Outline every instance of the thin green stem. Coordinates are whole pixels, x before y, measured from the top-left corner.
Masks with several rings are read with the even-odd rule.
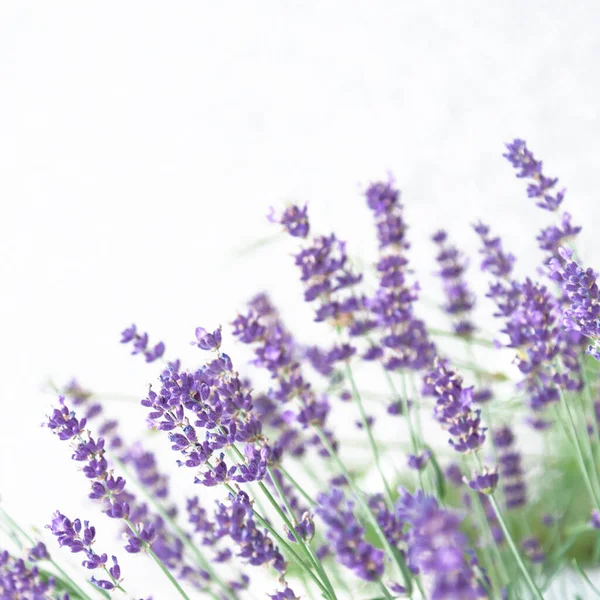
[[[359,410],[362,424],[367,434],[369,444],[374,461],[384,486],[385,494],[389,508],[392,508],[394,502],[392,493],[389,485],[381,467],[379,452],[366,414],[364,408],[360,394],[355,382],[349,362],[347,361],[345,365],[346,376],[350,382],[354,400]]]
[[[144,542],[145,549],[149,556],[150,556],[176,589],[184,600],[190,600],[186,593],[161,560],[152,549],[149,543]],[[138,533],[132,522],[126,517],[124,521],[132,532],[138,537]]]
[[[573,564],[578,572],[585,581],[591,588],[594,591],[595,595],[600,597],[600,591],[594,584],[579,564],[578,565],[577,559],[573,559]]]
[[[385,598],[389,600],[393,600],[393,597],[386,586],[385,585],[381,580],[378,580],[378,584]]]
[[[276,476],[271,467],[266,467],[272,481],[293,522],[291,522],[285,513],[277,503],[264,484],[260,481],[259,487],[284,521],[297,542],[304,548],[310,560],[313,564],[320,576],[324,584],[327,588],[332,599],[336,600],[336,594],[321,562],[316,556],[312,550],[308,542],[301,537],[297,532],[295,527],[297,520],[286,496],[279,483]]]
[[[527,568],[513,539],[496,499],[494,498],[493,494],[488,496],[506,540],[518,566],[533,596],[539,600],[543,600],[543,597],[539,589],[532,578]]]
[[[168,513],[152,494],[150,494],[145,486],[138,485],[138,488],[144,497],[150,502],[161,517],[173,530],[177,535],[177,537],[184,545],[195,557],[202,569],[208,573],[213,581],[229,594],[235,595],[232,589],[224,583],[214,570],[209,562],[192,542],[177,522]],[[139,483],[135,477],[120,459],[115,460],[129,480]],[[209,592],[212,596],[216,600],[217,596],[213,592]]]
[[[287,541],[274,529],[267,519],[253,509],[253,513],[259,523],[269,531],[269,532],[288,553],[293,556],[297,563],[317,585],[325,595],[326,598],[328,595],[328,591],[322,583],[316,576],[312,569]],[[232,495],[236,496],[237,492],[231,485],[226,483],[225,486]]]
[[[571,436],[575,446],[578,463],[592,501],[595,506],[600,509],[600,504],[585,464],[585,460],[582,449],[574,419],[569,406],[562,389],[558,388],[561,399],[567,413],[569,423],[571,430]]]
[[[376,518],[368,505],[365,501],[361,491],[356,484],[345,466],[331,445],[325,434],[320,427],[313,425],[313,429],[332,458],[346,479],[352,491],[365,516],[376,532],[386,552],[392,561],[396,563],[404,579],[404,585],[407,590],[408,597],[412,599],[412,577],[400,552],[392,547]]]
[[[303,497],[311,506],[316,506],[316,501],[305,491],[303,487],[298,484],[295,479],[291,476],[287,470],[280,465],[279,464],[278,469],[282,474],[289,482]]]
[[[84,592],[81,588],[52,558],[48,560],[69,586],[75,590],[84,600],[91,600],[90,596]],[[30,537],[6,511],[3,507],[0,506],[0,511],[4,517],[14,529],[20,533],[32,546],[35,545],[34,539]],[[111,597],[103,590],[97,588],[99,592],[106,598]]]

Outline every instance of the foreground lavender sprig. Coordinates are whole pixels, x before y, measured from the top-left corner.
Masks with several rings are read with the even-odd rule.
[[[590,268],[584,269],[574,260],[572,250],[560,247],[559,252],[562,262],[556,258],[550,262],[551,277],[560,283],[570,301],[570,305],[564,311],[563,325],[569,330],[578,331],[591,340],[587,353],[600,361],[600,295],[597,283],[597,273]]]
[[[48,579],[44,578],[36,563],[39,558],[33,555],[28,561],[12,556],[7,550],[0,550],[0,591],[2,599],[10,600],[19,598],[35,600],[70,600],[70,595],[57,589],[56,582],[52,577]]]
[[[460,530],[461,521],[460,517],[441,508],[435,498],[420,491],[413,495],[405,490],[401,490],[401,495],[397,505],[397,513],[402,520],[410,524],[408,531],[408,558],[410,567],[433,577],[430,595],[433,600],[450,600],[458,598],[466,600],[488,598],[489,580],[468,548],[466,536]]]
[[[375,581],[383,576],[385,552],[375,548],[364,539],[364,530],[354,515],[354,506],[352,502],[345,499],[342,491],[337,488],[328,493],[321,493],[317,498],[318,506],[315,513],[324,521],[327,527],[326,537],[337,560],[347,568],[353,571],[356,576],[367,581]]]
[[[132,521],[131,500],[136,498],[125,490],[126,482],[124,478],[115,475],[109,468],[108,461],[105,456],[105,442],[103,438],[93,439],[86,427],[86,418],[79,420],[74,413],[66,406],[64,397],[59,397],[59,405],[48,418],[47,425],[60,440],[71,442],[74,450],[73,460],[84,463],[82,471],[91,482],[90,499],[98,501],[103,505],[103,511],[109,518],[122,520],[129,530],[125,550],[130,553],[137,553],[143,550],[148,553],[171,582],[183,598],[189,600],[186,593],[151,547],[156,535],[153,527],[138,521],[135,525]]]
[[[92,547],[95,541],[95,527],[91,526],[87,520],[83,523],[78,519],[72,521],[58,511],[53,516],[52,523],[48,526],[57,538],[60,546],[67,546],[74,553],[84,552],[86,558],[80,563],[88,569],[93,570],[102,569],[107,579],[98,579],[93,575],[90,581],[96,586],[107,591],[117,589],[125,593],[121,585],[122,580],[120,567],[116,557],[112,555],[112,566],[107,567],[108,558],[107,554],[98,554]]]

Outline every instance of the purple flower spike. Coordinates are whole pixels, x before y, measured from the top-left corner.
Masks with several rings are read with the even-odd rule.
[[[564,199],[565,189],[553,193],[554,188],[558,182],[558,178],[549,178],[542,173],[543,163],[535,159],[533,153],[528,149],[525,141],[520,139],[515,139],[512,143],[506,144],[508,152],[502,155],[512,164],[514,168],[518,170],[517,177],[527,179],[531,181],[527,188],[528,197],[537,199],[536,205],[548,211],[556,211]]]
[[[597,282],[597,273],[590,268],[584,269],[573,260],[573,252],[561,246],[558,251],[561,259],[553,258],[549,264],[551,278],[560,283],[568,299],[569,303],[563,314],[563,326],[568,330],[575,330],[594,341],[587,352],[599,360],[598,351],[600,344],[600,294]]]
[[[364,539],[364,530],[356,518],[353,511],[353,503],[345,500],[343,492],[338,489],[333,489],[330,493],[320,493],[317,499],[318,506],[315,510],[316,513],[326,525],[326,537],[339,562],[346,567],[353,571],[356,576],[367,581],[375,581],[382,576],[384,568],[384,551],[375,548]]]
[[[491,470],[485,467],[480,475],[473,471],[472,479],[468,481],[469,487],[474,490],[486,495],[492,494],[495,490],[498,484],[499,477],[496,467]]]
[[[148,348],[149,337],[147,333],[139,334],[134,323],[128,328],[121,333],[121,343],[132,343],[133,347],[132,354],[143,354],[147,362],[153,362],[162,357],[165,351],[165,346],[163,342],[159,342],[153,348]]]
[[[461,519],[456,515],[440,507],[436,499],[420,491],[413,495],[404,490],[400,490],[400,496],[396,505],[396,512],[399,518],[410,525],[407,535],[408,551],[408,566],[415,572],[421,572],[432,577],[431,599],[441,599],[460,598],[464,600],[477,600],[487,597],[486,591],[481,583],[467,547],[467,537],[460,531]]]
[[[296,205],[290,205],[280,216],[276,216],[274,208],[271,209],[267,218],[270,222],[282,224],[289,234],[294,237],[306,238],[309,232],[309,224],[307,214],[307,205],[301,208]]]
[[[425,383],[438,399],[435,408],[435,417],[448,431],[451,435],[449,442],[457,452],[465,453],[479,449],[484,444],[486,428],[481,427],[480,410],[472,410],[473,400],[473,388],[462,388],[462,378],[457,373],[447,368],[444,361],[436,359],[435,364],[436,370],[428,375],[425,379]]]
[[[197,342],[192,342],[203,350],[211,351],[212,350],[218,350],[220,347],[222,339],[221,331],[221,327],[210,333],[202,327],[197,327],[195,331]]]
[[[112,556],[112,566],[108,569],[107,564],[108,558],[107,554],[98,554],[92,547],[95,540],[95,528],[87,521],[81,522],[78,518],[72,521],[57,510],[53,517],[51,524],[47,526],[57,538],[60,546],[68,546],[73,553],[84,552],[85,558],[80,564],[90,570],[101,569],[110,579],[98,579],[94,576],[89,580],[99,588],[109,591],[119,587],[122,580],[120,567],[116,557]]]
[[[467,285],[464,274],[468,265],[467,261],[455,246],[447,242],[447,235],[445,231],[438,231],[432,238],[438,247],[438,253],[436,259],[441,269],[437,273],[442,280],[447,302],[442,308],[452,317],[454,331],[459,335],[467,337],[473,334],[475,327],[469,315],[472,311],[475,303],[474,295]]]

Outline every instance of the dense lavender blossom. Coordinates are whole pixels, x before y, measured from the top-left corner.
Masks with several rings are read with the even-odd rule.
[[[583,269],[573,258],[573,251],[561,247],[558,251],[562,261],[555,259],[550,262],[551,278],[560,282],[571,304],[564,311],[563,325],[569,330],[578,331],[593,342],[588,349],[588,353],[600,361],[600,294],[596,280],[598,275],[591,268]]]
[[[92,548],[96,534],[95,527],[91,526],[88,521],[81,522],[78,518],[72,521],[58,511],[53,515],[52,524],[47,526],[57,538],[60,546],[67,546],[74,553],[84,552],[85,558],[81,564],[88,569],[93,570],[101,569],[105,578],[101,579],[91,578],[91,582],[98,587],[108,591],[121,587],[122,580],[120,567],[116,557],[112,555],[112,565],[108,567],[108,554],[99,554]]]
[[[431,600],[453,600],[457,598],[464,600],[488,597],[485,587],[477,578],[469,556],[466,537],[460,530],[461,520],[458,516],[440,507],[436,499],[420,491],[413,495],[403,489],[397,504],[397,515],[410,525],[407,535],[409,565],[414,569],[432,577],[430,596]]]
[[[456,334],[469,337],[476,329],[470,317],[475,302],[475,298],[464,277],[468,262],[457,248],[448,242],[448,237],[446,231],[440,230],[432,238],[438,248],[436,259],[441,269],[437,273],[442,280],[447,303],[442,308],[454,319],[453,328]]]
[[[503,155],[512,164],[514,168],[519,170],[517,177],[531,180],[527,188],[528,197],[537,199],[536,205],[551,212],[557,211],[564,198],[565,192],[564,189],[557,192],[553,191],[558,182],[558,178],[549,178],[542,173],[543,163],[535,159],[533,153],[528,149],[525,141],[520,139],[516,139],[506,145],[508,152]]]
[[[257,528],[253,517],[254,513],[250,499],[246,493],[240,491],[236,496],[230,495],[229,502],[219,504],[218,509],[215,514],[215,536],[219,538],[227,536],[240,547],[238,556],[255,566],[269,564],[280,573],[285,573],[286,565],[283,557],[266,532],[262,532]]]
[[[384,568],[384,551],[375,548],[364,539],[364,530],[354,515],[354,506],[352,502],[345,500],[343,492],[338,489],[334,489],[327,493],[322,493],[317,497],[318,507],[314,510],[326,526],[325,535],[338,561],[343,565],[354,572],[357,577],[369,581],[374,581],[382,576]]]
[[[47,578],[41,573],[39,568],[31,558],[27,561],[13,556],[6,550],[0,550],[0,598],[7,600],[19,599],[28,600],[70,600],[69,593],[61,592],[54,577]]]
[[[380,251],[380,258],[376,266],[379,276],[379,287],[374,297],[365,300],[364,304],[370,315],[361,333],[376,327],[381,337],[380,343],[372,347],[362,358],[370,360],[382,360],[388,370],[407,369],[419,370],[431,366],[435,353],[435,346],[430,342],[424,323],[413,315],[413,304],[418,298],[418,284],[408,284],[407,276],[409,272],[406,251],[411,247],[406,238],[407,227],[403,217],[403,207],[400,201],[400,192],[389,182],[375,182],[367,188],[365,195],[369,208],[373,211]]]
[[[299,431],[289,428],[293,419],[302,430],[312,425],[316,425],[326,430],[326,420],[330,410],[328,399],[325,395],[318,397],[311,385],[304,375],[297,357],[297,346],[291,334],[285,327],[278,313],[267,297],[262,294],[249,301],[247,314],[238,316],[233,323],[235,336],[242,342],[253,346],[255,355],[253,364],[269,372],[273,385],[268,392],[267,396],[279,405],[287,406],[286,412],[281,415],[281,421],[273,423],[280,431],[277,441],[281,449],[291,449],[293,454],[298,455],[303,453],[302,438]],[[331,362],[344,359],[352,350],[338,348],[336,356]],[[308,441],[320,447],[319,439],[312,437]],[[299,407],[294,410],[289,406],[295,399]],[[336,443],[329,433],[335,448]]]
[[[457,451],[462,453],[476,450],[482,446],[485,440],[485,434],[486,428],[481,427],[480,410],[472,410],[473,396],[473,388],[463,388],[462,377],[455,372],[447,368],[444,362],[438,359],[435,365],[436,369],[425,378],[426,385],[430,387],[437,400],[435,408],[435,418],[447,429],[451,436],[449,442]]]
[[[473,472],[472,479],[467,482],[470,488],[482,494],[487,495],[492,494],[495,490],[497,486],[499,478],[497,468],[491,469],[484,467],[482,473]]]
[[[264,478],[268,464],[276,464],[281,450],[269,447],[262,433],[262,426],[254,414],[251,394],[233,368],[229,356],[218,351],[220,344],[220,329],[209,335],[202,327],[196,330],[199,347],[217,351],[216,357],[195,372],[176,372],[169,368],[160,375],[161,389],[158,394],[151,389],[141,404],[151,409],[148,421],[150,427],[164,431],[168,431],[172,449],[182,454],[185,459],[177,463],[200,471],[194,481],[210,487],[231,481],[240,483],[260,480]],[[224,450],[237,443],[243,443],[245,460],[228,467],[225,461]],[[199,439],[196,427],[206,430],[204,440]]]

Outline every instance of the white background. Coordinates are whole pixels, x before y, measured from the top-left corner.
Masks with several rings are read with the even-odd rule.
[[[254,291],[269,289],[297,331],[311,314],[301,305],[288,240],[274,241],[257,252],[239,251],[276,232],[264,219],[269,207],[289,200],[308,201],[316,229],[350,239],[350,252],[370,259],[374,252],[373,233],[360,188],[392,170],[402,190],[414,245],[412,259],[425,278],[433,271],[430,233],[444,225],[471,253],[478,246],[469,224],[483,215],[518,256],[522,270],[540,262],[533,238],[549,216],[533,206],[502,155],[504,142],[521,136],[568,189],[565,206],[585,228],[578,247],[591,262],[600,255],[594,243],[600,211],[597,196],[600,148],[599,4],[595,2],[399,2],[293,2],[284,0],[247,2],[0,2],[0,497],[20,522],[44,525],[53,510],[85,512],[85,484],[68,457],[68,449],[39,425],[53,398],[40,392],[49,377],[60,383],[75,374],[91,389],[141,396],[156,373],[118,344],[120,331],[132,321],[166,343],[172,356],[197,357],[189,345],[195,325],[226,325]],[[144,432],[144,412],[134,404],[113,402],[110,410],[123,412],[130,432]],[[140,595],[149,590],[138,580]]]

